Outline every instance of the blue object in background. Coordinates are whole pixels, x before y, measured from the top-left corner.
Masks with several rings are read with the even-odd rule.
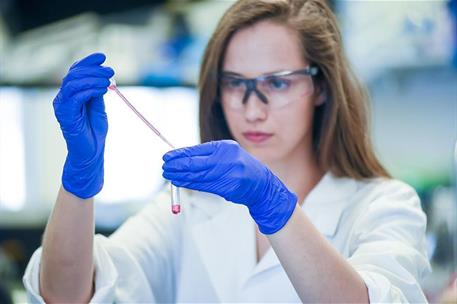
[[[449,9],[451,16],[452,21],[453,23],[452,27],[453,35],[453,53],[452,62],[453,66],[457,69],[457,0],[450,0],[449,5]]]
[[[142,78],[141,83],[144,85],[151,85],[159,87],[176,86],[187,84],[184,78],[187,61],[186,58],[186,51],[191,48],[196,40],[192,34],[189,26],[182,14],[179,13],[174,16],[173,25],[173,31],[168,41],[160,47],[160,53],[162,58],[150,66]],[[191,60],[200,61],[196,58],[191,58]]]

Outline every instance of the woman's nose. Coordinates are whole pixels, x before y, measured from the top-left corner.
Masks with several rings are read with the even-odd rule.
[[[253,92],[247,99],[245,105],[245,112],[244,114],[247,121],[252,122],[265,120],[268,116],[268,105],[263,102],[255,92]]]

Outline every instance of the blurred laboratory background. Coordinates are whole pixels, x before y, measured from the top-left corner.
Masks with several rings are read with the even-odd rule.
[[[195,87],[204,48],[221,15],[234,2],[230,0],[195,1],[101,0],[61,1],[41,0],[0,0],[0,303],[7,303],[8,294],[12,302],[26,302],[20,279],[32,252],[39,246],[47,218],[55,201],[66,152],[65,144],[53,112],[52,101],[57,92],[61,79],[74,61],[94,51],[106,53],[108,59],[106,64],[114,68],[118,85],[125,95],[177,146],[198,144],[198,97]],[[446,301],[444,294],[456,277],[457,243],[457,206],[456,193],[457,153],[457,6],[456,0],[428,1],[329,1],[339,19],[347,52],[355,70],[369,90],[371,98],[371,127],[377,153],[394,177],[411,184],[419,194],[428,217],[428,251],[434,272],[421,283],[431,302]],[[128,217],[150,202],[152,198],[165,184],[161,176],[162,155],[168,148],[130,112],[117,96],[110,91],[105,97],[110,127],[106,145],[105,187],[96,200],[96,231],[108,235]]]

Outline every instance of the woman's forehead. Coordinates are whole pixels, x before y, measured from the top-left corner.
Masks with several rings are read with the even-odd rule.
[[[286,26],[270,21],[262,21],[243,29],[234,34],[228,45],[225,55],[223,67],[223,71],[231,71],[249,77],[253,77],[259,75],[287,69],[293,70],[305,67],[307,65],[303,58],[302,46],[295,31]]]

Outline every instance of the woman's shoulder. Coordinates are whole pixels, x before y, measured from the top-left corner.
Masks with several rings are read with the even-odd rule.
[[[348,177],[338,177],[329,172],[317,186],[309,198],[310,205],[307,209],[315,209],[319,211],[323,209],[330,210],[335,217],[345,216],[351,222],[360,221],[361,218],[369,217],[371,218],[388,216],[392,214],[398,214],[423,213],[421,207],[420,200],[414,188],[402,181],[396,179],[380,177],[360,180]]]
[[[322,204],[331,203],[333,206],[335,201],[351,203],[351,204],[356,202],[368,204],[384,198],[397,199],[397,200],[408,199],[412,197],[417,198],[416,192],[411,186],[404,182],[396,179],[380,177],[359,180],[349,177],[340,177],[328,171],[312,191],[307,199]]]
[[[363,180],[353,180],[357,186],[357,190],[354,197],[361,196],[365,198],[372,203],[384,200],[402,202],[411,200],[415,200],[419,201],[419,198],[414,188],[405,182],[394,178],[377,177]]]
[[[391,178],[373,178],[362,181],[355,181],[357,189],[352,198],[350,208],[356,216],[355,222],[361,223],[366,227],[375,226],[380,223],[393,220],[403,222],[413,220],[417,223],[421,222],[425,224],[425,215],[422,209],[420,199],[413,187],[403,181]]]
[[[352,191],[346,198],[331,205],[334,210],[338,210],[341,205],[341,213],[338,219],[338,227],[337,231],[338,239],[343,241],[347,246],[349,252],[353,252],[358,245],[363,240],[367,241],[372,238],[379,240],[395,239],[397,236],[403,241],[410,241],[414,239],[422,240],[426,225],[426,216],[422,209],[419,197],[413,187],[402,181],[390,178],[374,178],[363,180],[352,179],[345,177],[345,182],[352,185]]]

